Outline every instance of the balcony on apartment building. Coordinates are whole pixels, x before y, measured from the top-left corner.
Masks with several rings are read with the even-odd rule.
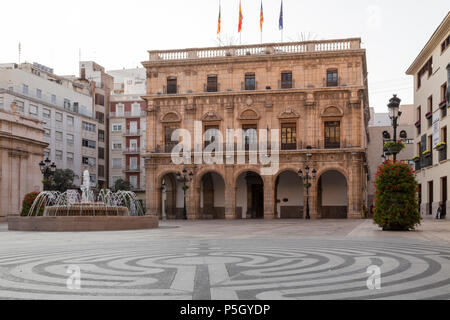
[[[125,148],[122,150],[124,154],[139,154],[143,152],[144,150],[139,149],[141,148],[135,147],[128,147],[130,148]]]
[[[131,165],[127,165],[124,170],[124,172],[128,173],[139,172],[141,171],[140,167],[138,166]]]
[[[122,134],[125,136],[140,136],[142,132],[140,129],[131,130],[129,129],[127,130]]]
[[[139,118],[144,117],[148,114],[147,113],[146,111],[142,111],[138,112],[116,112],[110,112],[109,115],[110,118]]]

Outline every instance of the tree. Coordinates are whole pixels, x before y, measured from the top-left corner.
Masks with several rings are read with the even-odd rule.
[[[114,186],[114,190],[115,192],[122,191],[131,191],[131,185],[129,181],[123,179],[119,179],[115,182]]]
[[[35,207],[32,213],[30,213],[30,211],[34,202],[39,195],[41,193],[37,192],[32,192],[30,193],[25,195],[23,200],[22,207],[21,216],[43,216],[45,205],[39,208],[39,210]]]
[[[421,217],[420,214],[417,194],[418,184],[411,169],[407,164],[399,162],[385,162],[379,167],[376,178],[376,198],[374,212],[374,222],[385,230],[400,230],[405,231],[414,230],[416,226],[420,224]]]
[[[53,191],[65,192],[69,189],[77,189],[77,188],[73,183],[74,180],[76,176],[74,172],[70,169],[57,169],[54,174],[53,176],[53,180],[52,181],[46,180],[42,181],[44,182],[44,190]]]

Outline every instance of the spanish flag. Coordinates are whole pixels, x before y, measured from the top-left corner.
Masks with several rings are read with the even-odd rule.
[[[242,30],[243,17],[241,5],[241,1],[240,0],[239,9],[239,17],[238,32],[239,34]]]
[[[220,34],[221,32],[221,6],[219,6],[219,14],[218,23],[217,34]]]
[[[263,10],[263,5],[262,0],[261,0],[261,4],[260,19],[260,29],[262,33],[263,30],[264,17]]]

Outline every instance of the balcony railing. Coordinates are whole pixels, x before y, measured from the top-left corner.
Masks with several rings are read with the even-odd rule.
[[[130,172],[139,172],[142,170],[137,166],[126,166],[125,170],[123,171]]]
[[[109,115],[110,118],[124,118],[145,117],[146,115],[146,111],[141,111],[139,112],[126,112],[120,113],[114,112],[110,112]]]
[[[139,154],[143,151],[141,149],[137,148],[124,148],[123,151],[123,153],[134,154]]]
[[[415,162],[415,171],[417,171],[421,170],[422,167],[421,164],[422,161],[419,161]]]
[[[273,43],[254,45],[228,46],[224,47],[195,48],[189,49],[167,50],[161,50],[149,51],[149,62],[175,60],[190,60],[205,59],[220,58],[238,56],[270,55],[277,55],[299,53],[357,50],[361,48],[361,39],[357,38],[350,38],[348,39],[343,39],[316,41],[281,43]]]
[[[422,168],[425,168],[433,165],[433,158],[431,153],[429,156],[423,156],[422,159]]]
[[[137,130],[126,130],[124,133],[125,136],[140,136],[141,134],[141,130],[139,129]]]

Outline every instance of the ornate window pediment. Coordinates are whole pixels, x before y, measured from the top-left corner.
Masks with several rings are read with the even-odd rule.
[[[259,120],[260,118],[259,114],[254,110],[252,109],[246,109],[242,112],[241,113],[239,117],[239,120]]]
[[[296,119],[300,117],[300,115],[294,111],[291,107],[288,107],[288,108],[280,113],[278,117],[280,119]]]
[[[163,123],[172,123],[181,122],[181,116],[175,111],[169,111],[162,116],[160,122]]]
[[[208,122],[209,121],[222,121],[221,117],[215,112],[212,109],[205,114],[203,116],[201,120],[204,121]]]
[[[328,107],[323,111],[321,116],[324,117],[341,117],[343,116],[343,112],[337,107],[331,106],[329,107]]]

